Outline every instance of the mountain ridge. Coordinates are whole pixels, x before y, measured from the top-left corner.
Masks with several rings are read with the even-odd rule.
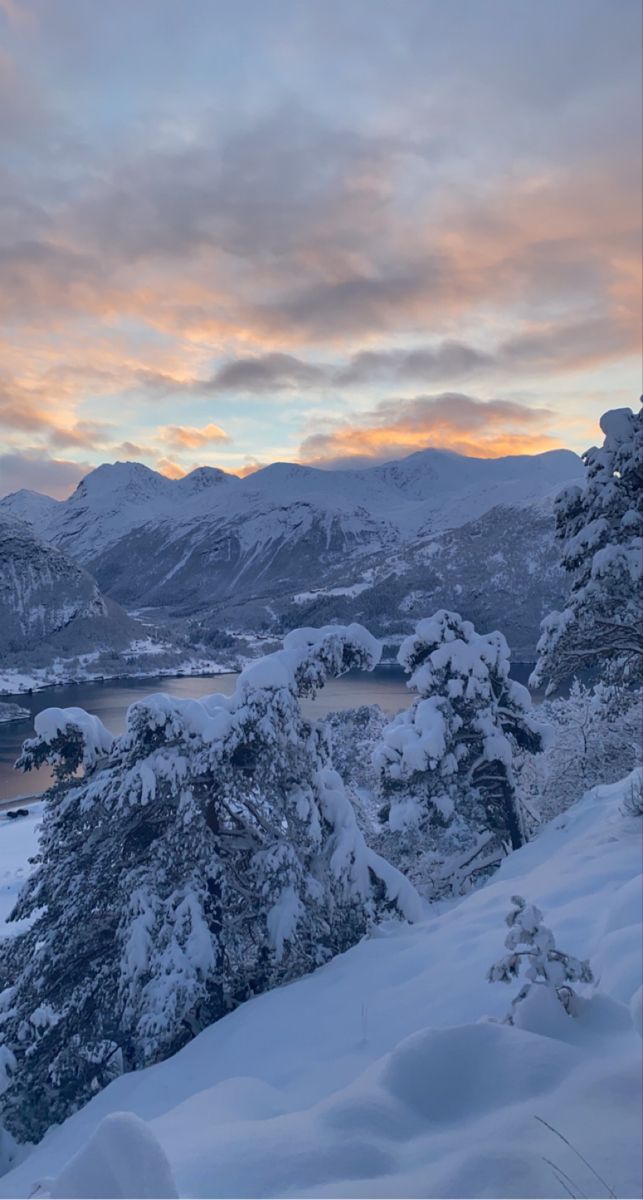
[[[583,476],[582,461],[571,451],[562,450],[492,459],[474,458],[429,448],[398,460],[369,467],[326,470],[298,464],[275,463],[242,479],[206,466],[174,481],[138,463],[104,464],[90,472],[66,501],[54,502],[40,536],[71,556],[98,581],[101,591],[126,607],[160,609],[172,620],[207,611],[225,627],[280,634],[304,615],[295,596],[318,595],[320,602],[308,607],[330,619],[336,610],[351,619],[374,614],[376,632],[396,631],[416,613],[412,594],[421,594],[426,605],[460,608],[473,620],[482,616],[507,632],[524,655],[533,650],[544,603],[554,607],[563,588],[553,541],[552,499],[561,488]],[[483,592],[505,593],[498,580],[497,553],[502,553],[516,594],[490,605],[478,603]],[[31,496],[0,500],[0,512],[20,503],[23,513],[42,505]],[[467,579],[457,582],[458,552],[466,559]],[[532,572],[528,560],[537,541],[538,570]],[[408,596],[400,593],[399,580],[408,580]]]

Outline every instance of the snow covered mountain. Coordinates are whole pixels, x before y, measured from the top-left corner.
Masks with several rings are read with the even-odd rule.
[[[128,617],[118,604],[102,595],[94,579],[63,551],[39,539],[28,524],[0,512],[0,656],[3,668],[9,668],[14,660],[21,671],[27,663],[46,662],[55,656],[117,650],[128,646],[136,636],[147,635],[142,626]]]
[[[338,576],[321,587],[308,589],[291,597],[275,598],[272,605],[285,628],[297,624],[317,626],[330,622],[359,621],[385,639],[405,634],[416,620],[442,607],[460,611],[481,630],[502,629],[517,661],[531,662],[542,618],[562,601],[565,584],[559,561],[550,499],[527,506],[497,505],[483,515],[454,528],[413,539],[396,551],[364,561],[352,586]],[[261,606],[250,600],[246,609],[255,609],[255,624],[262,619]],[[232,607],[223,610],[228,624],[234,617]],[[246,622],[251,624],[251,612],[246,612]]]
[[[273,561],[276,551],[299,543],[313,531],[322,535],[325,548],[345,549],[365,543],[383,545],[463,524],[499,504],[529,505],[583,473],[579,458],[567,450],[532,456],[515,456],[493,460],[469,458],[431,448],[394,463],[367,469],[326,471],[294,464],[276,463],[242,480],[206,466],[179,480],[171,480],[138,463],[105,464],[86,476],[69,499],[53,508],[44,528],[48,539],[72,551],[83,563],[97,563],[111,548],[134,532],[161,526],[169,544],[201,527],[208,538],[214,526],[235,536],[227,562],[236,556],[238,567],[253,562],[253,575]],[[206,538],[188,539],[188,550]]]
[[[474,593],[488,593],[492,601],[488,619],[506,629],[500,605],[492,603],[504,556],[519,586],[508,597],[527,629],[522,641],[532,653],[540,617],[558,599],[560,581],[551,539],[552,519],[545,502],[582,473],[581,459],[567,450],[494,459],[470,458],[429,448],[401,460],[372,468],[328,471],[291,464],[276,463],[242,480],[206,466],[175,482],[137,463],[104,464],[85,478],[69,499],[50,508],[41,535],[73,556],[96,578],[103,592],[127,606],[162,607],[176,615],[205,611],[236,628],[284,627],[303,615],[297,597],[342,598],[330,614],[364,612],[383,630],[405,625],[403,602],[413,615],[412,592],[422,593],[422,604],[439,591],[441,603],[459,607],[475,620]],[[35,501],[22,498],[22,512],[35,522],[40,513]],[[394,610],[388,598],[393,578],[406,581],[406,587],[396,585]],[[0,510],[16,508],[16,496],[0,501]],[[458,542],[467,562],[458,564]],[[464,530],[458,539],[446,533]],[[475,522],[487,521],[477,533]]]
[[[102,465],[85,477],[68,500],[56,507],[43,531],[47,539],[67,550],[88,567],[99,560],[105,552],[128,536],[134,529],[171,523],[185,510],[196,515],[200,509],[207,510],[209,498],[224,482],[238,484],[238,479],[214,468],[201,468],[180,480],[172,480],[139,463],[117,463]]]
[[[0,511],[23,521],[37,533],[41,532],[52,519],[54,513],[60,502],[53,498],[29,489],[22,489],[9,494],[0,501]]]

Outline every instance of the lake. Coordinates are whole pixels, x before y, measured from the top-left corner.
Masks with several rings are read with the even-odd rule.
[[[197,698],[216,692],[228,695],[234,690],[237,673],[203,677],[169,676],[142,679],[125,677],[110,681],[83,683],[46,688],[29,695],[0,696],[0,701],[16,703],[29,710],[32,720],[0,724],[0,802],[40,792],[48,785],[51,772],[45,767],[25,775],[16,771],[13,765],[20,752],[23,741],[32,734],[34,715],[49,707],[80,707],[99,717],[110,731],[117,734],[124,730],[127,707],[133,702],[160,690],[178,698]],[[301,707],[307,716],[321,717],[332,711],[352,708],[367,704],[379,704],[385,713],[393,714],[408,704],[412,698],[405,685],[406,677],[398,665],[379,666],[370,673],[355,671],[328,682],[314,700],[304,700]],[[525,684],[533,664],[512,664],[512,675]]]

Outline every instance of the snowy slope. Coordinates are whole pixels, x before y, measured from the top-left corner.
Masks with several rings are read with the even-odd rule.
[[[58,549],[41,541],[25,523],[0,514],[0,650],[10,652],[31,648],[66,629],[76,620],[104,621],[108,616],[107,605],[93,579],[72,560]]]
[[[209,1029],[166,1063],[118,1080],[47,1138],[0,1182],[1,1196],[30,1196],[38,1180],[56,1178],[108,1113],[131,1112],[146,1122],[167,1155],[180,1196],[559,1197],[562,1171],[575,1195],[628,1197],[641,1195],[641,1039],[640,1034],[641,986],[641,820],[621,813],[628,782],[596,789],[508,860],[489,885],[414,928],[384,930],[305,979],[255,999]],[[598,980],[573,1020],[555,1004],[524,1005],[523,1028],[488,1023],[480,1018],[504,1015],[515,989],[485,982],[486,969],[502,954],[505,915],[515,891],[541,906],[561,948],[590,959]],[[100,1161],[91,1146],[82,1160],[44,1190],[54,1195],[104,1195]],[[121,1195],[151,1195],[129,1155],[130,1173]],[[546,1121],[568,1139],[587,1163],[537,1118]],[[114,1124],[109,1142],[113,1156],[119,1152]]]
[[[70,498],[59,507],[48,524],[45,535],[49,540],[71,552],[82,563],[92,558],[92,547],[99,547],[118,539],[133,526],[170,509],[173,486],[170,480],[142,464],[130,463],[103,464],[93,471],[80,482]]]
[[[551,504],[544,501],[526,507],[498,506],[459,527],[411,540],[386,556],[365,557],[353,576],[331,574],[323,585],[292,596],[274,597],[270,605],[286,627],[299,623],[315,626],[329,622],[360,621],[380,637],[391,639],[407,634],[415,621],[440,608],[457,609],[481,630],[500,628],[508,640],[514,659],[522,663],[532,660],[542,618],[562,603],[567,583],[559,563]],[[234,624],[240,613],[231,606],[222,612],[226,622]],[[254,623],[261,618],[254,604]],[[253,620],[252,609],[246,619]]]
[[[6,812],[0,812],[0,935],[7,935],[11,936],[20,930],[22,923],[5,924],[8,916],[16,901],[18,893],[25,881],[30,870],[29,860],[37,851],[37,833],[43,804],[39,802],[29,806],[28,816],[14,820],[6,816]]]
[[[61,502],[49,496],[27,489],[21,489],[4,497],[0,502],[0,511],[23,521],[35,532],[40,534],[53,518],[56,510]]]

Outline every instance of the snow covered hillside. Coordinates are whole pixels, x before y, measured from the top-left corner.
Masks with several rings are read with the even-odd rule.
[[[516,1197],[603,1196],[633,1197],[641,1195],[641,819],[622,810],[634,783],[633,779],[596,789],[541,831],[534,841],[508,857],[491,883],[412,928],[387,927],[304,979],[253,999],[208,1029],[167,1062],[117,1080],[46,1139],[0,1181],[1,1196],[172,1195],[172,1185],[153,1135],[169,1160],[177,1194],[196,1196]],[[546,989],[537,989],[520,1007],[515,1027],[484,1020],[504,1017],[516,988],[484,980],[488,968],[503,952],[504,920],[515,892],[541,907],[562,948],[590,960],[597,983],[581,986],[580,1014],[570,1018]],[[147,1125],[123,1118],[102,1127],[98,1140],[86,1146],[105,1116],[132,1112]],[[27,855],[28,829],[8,831]],[[6,888],[26,865],[14,858]]]
[[[42,803],[30,805],[27,817],[14,820],[7,817],[5,812],[0,813],[0,930],[3,936],[12,936],[20,931],[20,923],[4,924],[16,901],[18,893],[30,871],[29,860],[37,851],[37,833],[42,811]]]
[[[140,628],[118,606],[101,595],[96,582],[68,556],[56,548],[41,541],[25,523],[0,514],[0,564],[2,571],[0,586],[0,651],[4,654],[28,651],[43,642],[54,640],[61,644],[77,640],[72,632],[83,623],[87,628],[87,647],[118,642],[125,645]]]
[[[453,561],[464,553],[467,569],[457,574],[466,591],[457,601],[464,614],[477,621],[487,620],[485,604],[491,609],[489,624],[503,624],[513,648],[532,659],[540,619],[561,597],[561,577],[551,548],[553,532],[551,497],[582,474],[581,459],[567,450],[495,459],[470,458],[429,448],[396,462],[372,468],[327,471],[279,462],[242,480],[206,466],[175,482],[137,463],[105,464],[86,477],[67,501],[43,507],[43,498],[23,491],[0,501],[0,508],[32,521],[46,538],[75,557],[96,579],[104,592],[126,606],[165,607],[179,614],[207,609],[219,625],[240,629],[284,629],[300,623],[295,598],[305,592],[325,611],[307,618],[318,622],[365,619],[380,633],[409,630],[414,592],[430,593],[437,579],[448,577],[447,593],[436,602],[453,604]],[[496,578],[504,566],[520,583],[518,595],[510,582],[504,590],[514,598],[513,611],[506,615],[506,596],[499,600]]]
[[[26,523],[38,535],[52,519],[54,513],[60,502],[51,497],[34,491],[30,489],[22,489],[9,494],[0,501],[0,511]]]
[[[22,686],[37,686],[36,677],[44,670],[45,678],[88,677],[93,674],[125,673],[125,656],[149,658],[150,652],[164,652],[163,644],[153,644],[149,629],[127,615],[117,603],[102,594],[95,580],[62,550],[41,540],[25,522],[0,511],[0,691],[17,691]]]
[[[413,622],[429,611],[454,605],[480,629],[502,628],[516,661],[531,662],[541,621],[563,596],[564,581],[555,540],[550,499],[524,507],[498,506],[456,528],[444,530],[433,535],[416,538],[385,555],[379,554],[364,557],[352,588],[336,587],[336,581],[348,578],[338,570],[319,587],[300,594],[274,597],[270,605],[287,629],[298,622],[313,625],[354,620],[364,623],[380,637],[392,640],[407,633]],[[265,620],[265,604],[251,599],[241,610],[247,622]],[[222,603],[219,611],[224,622],[232,625],[239,620],[239,605]]]

